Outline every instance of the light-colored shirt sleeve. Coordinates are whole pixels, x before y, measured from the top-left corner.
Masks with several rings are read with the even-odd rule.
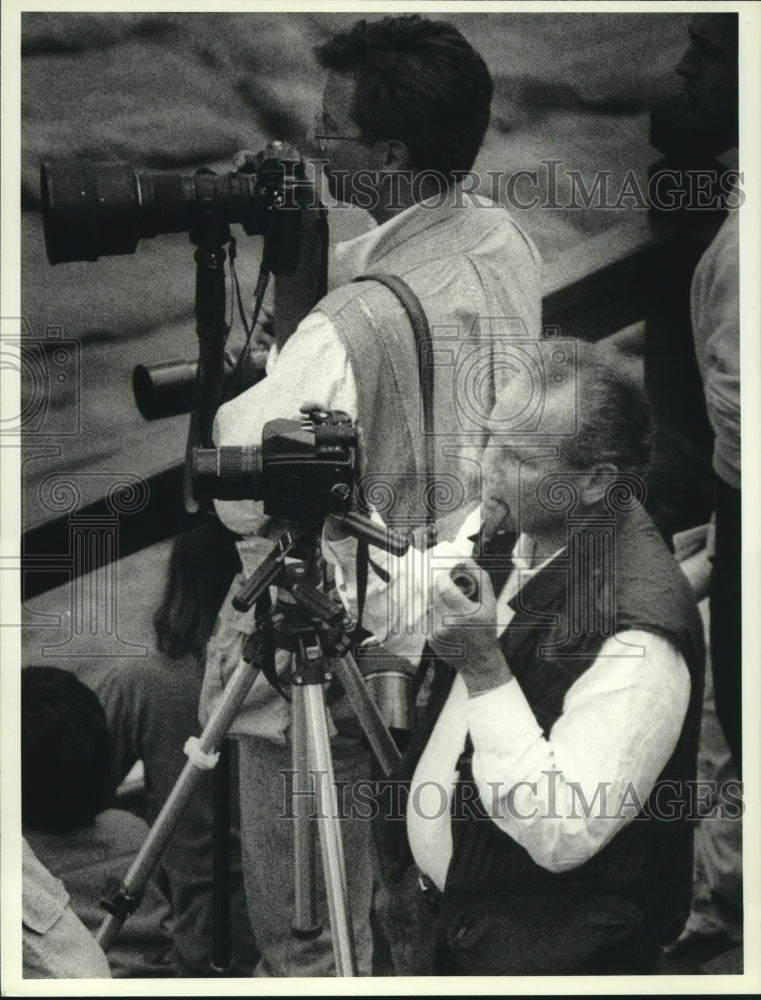
[[[313,402],[327,409],[343,410],[356,421],[358,408],[356,384],[347,353],[332,323],[324,313],[315,310],[304,319],[268,368],[268,374],[264,379],[221,407],[215,418],[214,439],[216,446],[248,446],[261,444],[263,425],[274,419],[298,419],[301,404]],[[242,535],[254,534],[265,520],[260,503],[245,501],[216,501],[215,506],[220,519],[231,530]]]
[[[642,809],[679,738],[689,700],[690,678],[683,658],[666,639],[646,631],[626,631],[605,642],[592,667],[567,691],[562,712],[546,740],[518,683],[514,680],[490,692],[464,699],[464,714],[474,747],[473,771],[485,809],[498,827],[524,847],[536,863],[555,873],[571,869],[587,861]],[[638,655],[621,655],[626,644]]]
[[[111,978],[111,971],[104,952],[71,908],[68,894],[62,882],[51,874],[36,857],[25,839],[22,839],[22,949],[24,978],[66,979],[75,978]]]

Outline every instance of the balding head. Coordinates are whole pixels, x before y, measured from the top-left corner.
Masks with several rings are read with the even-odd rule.
[[[621,471],[641,471],[649,458],[650,436],[649,409],[644,391],[626,359],[617,350],[580,341],[576,345],[573,377],[557,380],[546,378],[541,385],[543,407],[540,433],[534,436],[536,441],[557,444],[563,459],[568,465],[581,469],[599,462],[609,462]],[[513,384],[508,384],[497,399],[490,421],[490,429],[498,439],[503,433],[516,409]],[[526,444],[532,440],[532,434],[522,437]]]
[[[483,455],[482,515],[485,537],[491,538],[501,527],[513,527],[547,543],[551,552],[565,537],[566,515],[547,502],[546,492],[553,482],[571,482],[578,497],[578,514],[599,504],[623,473],[641,475],[649,456],[650,429],[649,412],[643,388],[616,351],[578,342],[573,379],[545,378],[541,387],[543,409],[539,431],[519,434],[508,430],[509,418],[516,410],[515,385],[508,384],[498,398],[491,417],[492,436]]]

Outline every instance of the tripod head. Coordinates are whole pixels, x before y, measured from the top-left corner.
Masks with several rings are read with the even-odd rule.
[[[292,683],[319,683],[332,680],[327,659],[337,658],[339,680],[348,694],[347,684],[353,687],[355,699],[366,700],[368,695],[352,653],[357,641],[356,624],[341,604],[319,589],[319,544],[314,525],[308,525],[282,534],[265,558],[232,598],[233,609],[244,614],[257,604],[256,627],[242,655],[250,662],[254,662],[277,692],[288,700],[274,665],[274,650],[276,645],[296,655],[301,665],[290,679]],[[404,732],[410,728],[411,675],[399,670],[385,669],[366,676],[366,683],[373,688],[375,700],[384,706],[375,723],[364,721],[366,732],[370,725],[377,729],[377,720]],[[335,517],[337,526],[358,540],[403,556],[411,541],[380,526],[359,514],[353,512]],[[299,644],[306,634],[312,635],[313,664]],[[272,585],[279,588],[277,611],[272,613],[268,590]],[[390,751],[388,745],[380,753],[388,760]],[[263,656],[262,651],[268,640],[267,653]]]
[[[293,575],[289,577],[286,562],[288,558],[308,561],[314,552],[316,535],[320,528],[310,524],[286,532],[276,541],[270,552],[231,601],[235,610],[244,613],[250,610],[268,586],[281,584],[295,591],[294,596],[302,597],[302,603],[309,600],[305,586],[299,586]],[[397,533],[382,527],[356,512],[348,512],[340,515],[329,515],[342,530],[359,540],[397,555],[403,555],[409,547],[410,541]],[[321,603],[312,596],[313,603],[310,608],[319,617],[329,617],[336,605],[317,590],[317,594],[327,603]]]

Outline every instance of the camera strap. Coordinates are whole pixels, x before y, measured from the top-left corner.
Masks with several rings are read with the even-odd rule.
[[[415,339],[420,389],[423,406],[424,445],[425,453],[426,497],[433,497],[434,451],[433,420],[433,404],[434,374],[432,365],[423,363],[426,354],[430,349],[432,340],[428,320],[420,301],[406,282],[396,275],[385,273],[373,273],[355,277],[354,282],[374,281],[383,285],[391,291],[401,303],[408,315]],[[357,552],[357,593],[358,625],[361,629],[369,570],[369,551],[367,543],[359,541]],[[434,513],[429,503],[426,507],[426,522],[429,528],[429,545],[433,540]],[[364,509],[364,515],[370,513]]]
[[[430,489],[434,468],[433,403],[434,374],[432,365],[423,363],[425,354],[430,348],[432,340],[428,320],[420,300],[405,281],[396,275],[384,273],[375,273],[358,276],[354,282],[375,281],[387,287],[399,300],[407,312],[415,338],[420,388],[423,405],[424,439],[427,484]],[[430,525],[434,522],[433,511],[427,506],[426,519]]]

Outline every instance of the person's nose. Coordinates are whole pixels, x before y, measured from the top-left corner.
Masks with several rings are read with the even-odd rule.
[[[676,73],[685,79],[692,79],[698,76],[699,72],[699,62],[693,45],[689,45],[675,68]]]

